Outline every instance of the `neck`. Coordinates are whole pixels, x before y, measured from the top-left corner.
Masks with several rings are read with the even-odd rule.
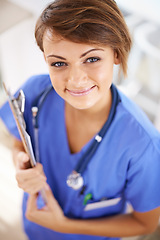
[[[67,132],[69,147],[70,145],[70,151],[73,152],[79,152],[85,144],[97,134],[100,130],[108,118],[109,113],[111,108],[112,101],[112,97],[110,89],[104,98],[106,99],[102,99],[95,106],[89,109],[81,110],[73,108],[72,106],[67,103],[66,102],[65,109],[65,120]]]

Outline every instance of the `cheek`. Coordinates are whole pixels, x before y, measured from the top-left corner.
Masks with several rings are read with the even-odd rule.
[[[61,88],[60,86],[61,86],[59,79],[58,80],[56,76],[52,76],[50,73],[50,77],[53,88],[57,91],[55,92],[59,92]]]
[[[52,69],[49,69],[49,73],[52,84],[55,89],[59,89],[63,87],[64,80],[63,79],[62,74],[58,73]]]
[[[102,85],[110,84],[112,82],[113,74],[113,66],[104,66],[100,68],[99,67],[98,71],[94,70],[92,73],[92,76],[94,76],[94,78],[97,82],[98,83]]]

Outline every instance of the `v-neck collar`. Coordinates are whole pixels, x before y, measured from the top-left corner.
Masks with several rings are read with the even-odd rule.
[[[69,144],[67,133],[66,123],[65,112],[65,101],[63,101],[63,105],[62,110],[63,108],[63,115],[62,113],[63,119],[64,135],[65,140],[64,138],[66,145],[65,143],[67,150],[67,151],[70,157],[73,158],[78,158],[83,154],[93,141],[94,139],[94,137],[91,139],[84,145],[80,151],[75,153],[71,153],[70,149]]]
[[[65,144],[67,148],[67,151],[70,157],[75,158],[79,158],[85,153],[88,148],[93,142],[96,134],[84,145],[80,151],[75,153],[71,153],[69,145],[69,143],[67,135],[66,121],[65,114],[65,102],[63,99],[63,108],[62,106],[63,115],[62,113],[63,118],[64,134],[65,139],[64,139],[66,144]],[[118,97],[116,96],[115,91],[116,88],[113,83],[111,87],[112,91],[111,89],[112,97],[112,104],[109,115],[110,117],[111,111],[117,111],[115,110],[117,109],[113,109],[113,108],[115,104],[115,108],[117,107],[117,103],[116,105],[115,102],[115,101],[119,102],[120,101],[119,94]],[[107,120],[108,122],[108,119]]]

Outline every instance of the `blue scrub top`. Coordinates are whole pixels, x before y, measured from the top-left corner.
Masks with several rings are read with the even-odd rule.
[[[76,191],[68,187],[66,183],[67,177],[75,167],[78,161],[92,143],[93,138],[84,146],[80,152],[72,154],[70,151],[66,131],[64,111],[64,101],[53,89],[47,96],[41,108],[39,116],[39,146],[40,160],[43,165],[45,173],[47,177],[47,181],[51,188],[55,197],[63,210],[65,215],[71,218],[77,218],[81,219],[96,218],[115,215],[116,214],[125,213],[126,209],[126,203],[131,204],[134,210],[140,212],[146,212],[160,206],[160,134],[154,127],[142,111],[130,100],[120,92],[118,91],[121,100],[117,106],[115,116],[104,138],[96,152],[89,163],[83,175],[86,188],[83,194],[79,194],[81,190]],[[43,239],[69,240],[73,239],[78,240],[109,239],[111,238],[84,235],[66,234],[61,234],[40,226],[29,221],[24,216],[28,196],[25,192],[23,202],[23,218],[25,231],[31,240],[45,240]],[[24,117],[27,125],[27,130],[31,137],[33,147],[35,146],[31,111],[32,103],[42,90],[51,84],[49,75],[38,75],[30,78],[22,87],[26,97],[26,101]],[[0,110],[0,116],[10,131],[15,137],[20,138],[8,104],[5,104]],[[92,198],[84,206],[84,199],[87,193],[92,193]],[[39,196],[38,203],[39,208],[44,205],[42,198]]]

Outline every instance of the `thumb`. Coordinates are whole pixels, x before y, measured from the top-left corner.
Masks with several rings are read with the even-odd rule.
[[[31,196],[30,194],[27,202],[27,206],[26,213],[25,212],[26,217],[28,220],[32,220],[34,217],[35,212],[38,210],[37,207],[37,200],[38,194],[32,194]]]
[[[22,169],[26,169],[30,167],[30,163],[28,155],[24,152],[19,152],[17,155],[17,168]]]

